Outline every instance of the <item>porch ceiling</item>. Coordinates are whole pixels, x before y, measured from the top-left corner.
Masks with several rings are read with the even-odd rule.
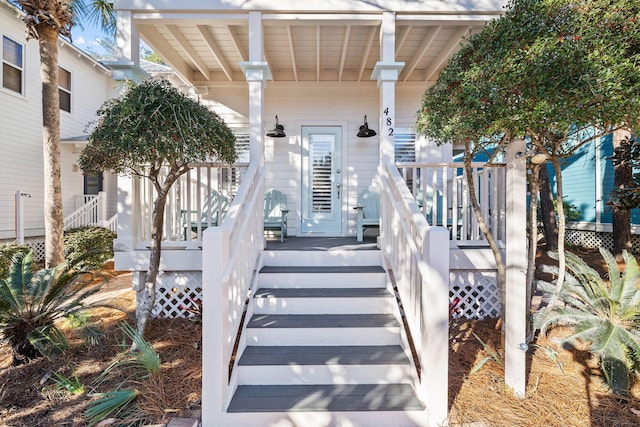
[[[262,15],[264,44],[264,60],[268,63],[275,82],[369,82],[376,62],[380,60],[380,33],[382,14],[328,13],[266,13]],[[167,61],[185,82],[201,89],[238,84],[246,85],[246,81],[239,63],[249,59],[249,37],[248,14],[244,12],[214,15],[194,14],[133,14],[142,39]],[[396,61],[405,63],[398,82],[418,83],[422,86],[430,86],[450,57],[458,50],[463,37],[480,31],[486,22],[497,15],[496,13],[478,14],[449,14],[430,15],[398,14],[396,25]]]

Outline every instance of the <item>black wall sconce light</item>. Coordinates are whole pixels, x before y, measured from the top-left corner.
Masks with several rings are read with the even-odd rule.
[[[357,134],[358,137],[365,138],[372,137],[376,135],[377,134],[374,130],[369,128],[368,125],[367,121],[367,117],[365,114],[364,119],[364,124],[359,127],[359,131]]]
[[[276,114],[275,118],[276,120],[275,127],[271,130],[266,133],[267,138],[268,137],[277,138],[281,138],[286,137],[286,135],[284,131],[284,126],[278,123],[278,117]]]

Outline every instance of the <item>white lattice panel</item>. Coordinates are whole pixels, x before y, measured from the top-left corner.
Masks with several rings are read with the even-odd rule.
[[[496,273],[492,271],[465,271],[458,270],[450,272],[450,301],[454,301],[458,297],[460,300],[452,317],[470,319],[496,318],[500,316],[502,310],[501,305],[501,295]]]
[[[156,298],[155,305],[152,311],[152,316],[163,318],[183,318],[193,316],[185,309],[189,307],[193,308],[194,301],[202,301],[202,287],[201,272],[192,271],[194,272],[165,272],[160,275],[156,283]]]
[[[25,238],[25,244],[31,247],[33,251],[36,261],[40,262],[44,262],[46,257],[44,237],[35,237],[31,238]]]

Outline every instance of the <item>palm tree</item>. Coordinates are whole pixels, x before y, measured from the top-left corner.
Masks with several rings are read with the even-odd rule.
[[[598,356],[603,376],[614,393],[627,394],[633,374],[640,371],[640,270],[634,256],[625,252],[624,256],[626,266],[622,275],[618,269],[618,264],[611,253],[601,247],[600,251],[607,264],[610,283],[606,283],[595,270],[574,254],[567,252],[567,266],[570,272],[559,291],[554,284],[538,280],[538,287],[549,295],[551,303],[537,313],[535,320],[542,333],[557,325],[573,326],[573,334],[564,340],[572,344],[579,340],[591,344],[590,352]],[[545,266],[545,270],[556,275],[559,268],[555,266]],[[563,304],[553,303],[557,300]]]
[[[98,23],[103,30],[114,32],[116,19],[112,1],[102,0],[13,0],[26,14],[24,21],[27,27],[27,38],[38,39],[41,63],[43,128],[44,185],[45,249],[46,267],[55,266],[64,261],[62,198],[60,166],[60,124],[58,78],[58,47],[57,42],[59,36],[71,38],[71,29],[80,19],[93,23]]]

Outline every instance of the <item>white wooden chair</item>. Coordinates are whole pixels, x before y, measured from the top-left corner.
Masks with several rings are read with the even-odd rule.
[[[371,227],[378,227],[379,229],[380,217],[379,190],[375,187],[369,187],[360,195],[357,206],[353,208],[357,210],[357,241],[362,243],[364,230]]]
[[[287,208],[287,198],[283,193],[275,189],[271,189],[265,193],[264,202],[264,230],[280,231],[280,241],[282,242],[287,235],[287,216],[289,211]]]

